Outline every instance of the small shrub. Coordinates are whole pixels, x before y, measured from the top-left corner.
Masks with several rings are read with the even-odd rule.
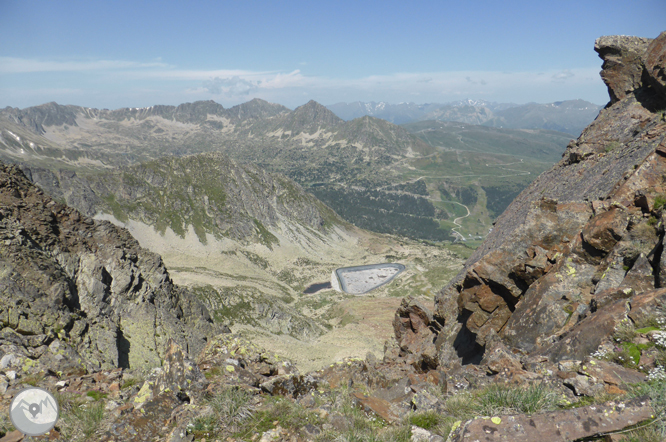
[[[616,342],[627,342],[633,340],[638,334],[632,323],[628,319],[624,319],[617,325],[613,333],[613,337]]]
[[[60,421],[61,439],[71,441],[78,440],[90,440],[90,438],[97,430],[104,417],[105,405],[103,402],[96,402],[84,405],[74,406],[74,402],[68,402],[65,410],[61,409]],[[79,438],[83,434],[83,439]]]
[[[491,416],[491,415],[517,413],[528,413],[528,414],[555,409],[557,405],[557,399],[554,393],[542,384],[528,386],[527,388],[522,388],[496,384],[485,388],[478,393],[476,399],[477,409],[480,414]]]
[[[213,367],[204,373],[205,378],[210,380],[212,378],[219,376],[223,374],[221,368],[218,366]]]
[[[660,366],[662,367],[666,367],[666,349],[658,349],[655,354],[655,363]]]
[[[81,407],[75,410],[74,414],[80,423],[83,434],[88,438],[95,433],[104,417],[105,405],[103,402],[96,402],[84,407]]]
[[[86,396],[93,398],[96,401],[100,401],[101,399],[105,399],[108,395],[107,393],[103,393],[98,391],[91,390],[93,391],[87,391]]]
[[[476,407],[471,393],[467,392],[462,392],[449,397],[444,401],[443,408],[446,413],[457,420],[465,420],[476,415]]]
[[[266,402],[263,409],[258,409],[253,412],[250,418],[244,420],[235,436],[242,439],[250,437],[255,434],[260,434],[275,426],[272,423],[277,422],[282,428],[291,429],[297,429],[307,424],[320,424],[320,419],[318,414],[308,410],[301,405],[290,400],[278,397],[271,397]]]
[[[609,153],[610,152],[620,147],[621,145],[620,143],[616,141],[611,141],[613,142],[608,143],[606,147],[605,148],[605,152]]]
[[[122,389],[126,389],[142,383],[142,381],[140,379],[136,378],[130,378],[126,380],[125,380],[121,386],[120,388]]]
[[[654,428],[651,424],[650,426],[640,427],[630,432],[625,434],[624,442],[663,442],[665,434],[660,434],[659,428]]]
[[[635,348],[626,348],[624,347],[620,349],[607,355],[607,359],[618,364],[627,368],[636,369],[638,365],[636,358]],[[640,360],[640,351],[638,354],[638,360]]]
[[[629,391],[629,397],[636,397],[649,396],[651,405],[654,410],[654,415],[658,417],[648,425],[639,427],[635,431],[631,433],[632,440],[649,441],[662,441],[666,440],[666,422],[663,417],[666,415],[666,380],[661,379],[636,384]]]
[[[659,211],[663,208],[666,203],[666,196],[662,195],[659,195],[655,197],[655,198],[653,206],[653,210],[658,211]]]
[[[228,388],[223,390],[212,398],[210,402],[214,411],[219,418],[224,421],[236,425],[251,417],[254,409],[252,402],[252,395],[244,390],[233,388]]]
[[[434,412],[423,412],[421,413],[413,414],[408,419],[410,424],[429,430],[433,429],[435,427],[440,424],[441,420],[441,416]]]

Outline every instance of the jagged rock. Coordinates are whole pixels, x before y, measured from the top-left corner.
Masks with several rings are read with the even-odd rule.
[[[24,440],[25,435],[18,430],[14,430],[16,431],[8,432],[1,440],[0,438],[0,442],[20,442]]]
[[[187,393],[193,389],[203,390],[207,386],[207,382],[198,367],[187,356],[179,345],[175,341],[170,340],[167,345],[167,350],[164,363],[158,373],[155,379],[146,381],[139,394],[134,401],[135,408],[140,408],[153,398],[163,394],[171,394],[183,403],[189,397]]]
[[[401,304],[394,317],[393,324],[396,339],[402,353],[406,354],[410,364],[420,369],[425,367],[433,369],[437,367],[437,350],[434,342],[436,334],[442,326],[434,319],[430,310],[418,301],[411,299],[403,299]]]
[[[621,238],[627,225],[626,213],[612,207],[611,209],[593,217],[586,225],[582,231],[583,240],[587,244],[602,252],[609,253]]]
[[[148,367],[160,365],[170,337],[194,353],[202,349],[206,338],[214,332],[212,321],[206,309],[188,292],[173,285],[160,257],[141,248],[128,232],[107,222],[97,222],[83,216],[75,210],[57,203],[28,181],[17,167],[0,164],[0,237],[10,238],[0,244],[0,266],[3,270],[0,280],[0,321],[15,334],[11,336],[3,331],[0,349],[8,349],[7,345],[18,345],[26,356],[38,360],[44,357],[44,365],[50,369],[64,372],[83,367]]]
[[[312,375],[305,375],[290,374],[286,375],[278,375],[265,382],[260,385],[261,389],[273,395],[289,396],[295,398],[302,396],[317,388],[318,384],[317,380]]]
[[[520,359],[514,354],[498,339],[494,340],[485,353],[483,359],[480,364],[486,367],[490,374],[507,373],[518,371],[523,369]]]
[[[594,378],[583,375],[574,375],[573,377],[569,377],[563,381],[563,384],[573,389],[574,393],[579,396],[587,396],[594,397],[604,392],[605,390],[603,383],[598,381]]]
[[[474,419],[463,424],[452,432],[446,442],[498,441],[527,442],[541,441],[566,442],[591,436],[620,430],[650,418],[654,411],[646,398],[640,398],[626,402],[611,402],[568,410],[530,415],[502,416],[479,418]]]
[[[646,377],[644,373],[614,364],[606,361],[596,360],[589,360],[581,366],[580,371],[584,374],[598,379],[609,385],[620,386],[625,386],[639,383],[645,381]]]
[[[626,97],[630,93],[642,86],[643,65],[642,59],[652,39],[638,37],[618,36],[605,36],[596,40],[594,49],[604,61],[601,76],[608,88],[612,104]]]
[[[639,294],[650,290],[654,290],[655,278],[654,278],[652,265],[642,253],[635,262],[631,269],[627,273],[620,286],[620,290],[631,290],[633,295]]]
[[[373,396],[365,395],[361,393],[352,393],[352,397],[356,400],[358,406],[368,413],[373,413],[390,423],[400,421],[405,414],[410,410],[409,402],[397,400],[395,401],[390,401]]]
[[[650,81],[653,87],[660,92],[663,97],[666,98],[666,32],[663,32],[650,43],[646,51],[645,58],[645,67],[649,75]]]
[[[440,405],[441,405],[439,400],[437,397],[425,390],[414,393],[411,399],[411,403],[414,409],[420,412],[423,411],[432,411],[437,410]]]

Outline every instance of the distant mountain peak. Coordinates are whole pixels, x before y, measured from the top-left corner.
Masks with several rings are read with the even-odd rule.
[[[229,109],[229,113],[240,120],[269,118],[284,112],[290,112],[289,109],[282,105],[266,101],[259,98],[254,98],[248,102],[237,105]]]
[[[290,116],[294,123],[298,126],[310,127],[331,125],[336,126],[342,124],[344,121],[327,108],[314,100],[311,100],[303,105],[296,108],[290,115]],[[294,127],[293,129],[300,131],[298,127]]]

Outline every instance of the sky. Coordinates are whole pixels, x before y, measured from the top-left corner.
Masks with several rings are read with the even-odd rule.
[[[52,101],[97,108],[145,107],[158,104],[176,104],[209,99],[228,107],[257,98],[294,108],[313,99],[325,105],[341,102],[366,101],[440,103],[470,98],[499,102],[542,103],[580,98],[600,105],[608,102],[608,91],[599,76],[601,61],[593,49],[595,39],[603,35],[622,34],[654,38],[666,29],[666,4],[665,0],[453,1],[363,1],[288,1],[218,0],[106,1],[0,0],[0,106],[27,107]]]

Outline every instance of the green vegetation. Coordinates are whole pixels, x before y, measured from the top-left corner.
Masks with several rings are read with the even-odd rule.
[[[210,406],[210,412],[196,417],[194,421],[188,427],[189,432],[199,438],[205,438],[214,437],[225,432],[235,432],[243,425],[254,416],[255,410],[252,395],[244,390],[238,388],[226,387],[206,398],[206,405]]]
[[[658,211],[662,209],[666,203],[666,195],[659,195],[655,197],[655,198],[653,207],[655,211]]]
[[[613,151],[619,148],[622,145],[618,142],[616,141],[612,141],[608,143],[605,148],[605,152],[608,153]]]
[[[523,130],[494,128],[469,124],[434,121],[430,120],[400,125],[432,146],[482,154],[503,154],[523,158],[553,163],[559,160],[564,149],[571,138],[571,134],[545,130]]]
[[[134,386],[142,384],[143,382],[141,379],[134,377],[127,379],[122,383],[120,387],[122,391],[123,390]]]
[[[294,401],[275,396],[266,399],[263,405],[254,412],[244,427],[235,433],[234,436],[246,439],[251,437],[256,434],[260,434],[276,426],[275,422],[281,427],[287,429],[299,429],[308,424],[312,424],[316,425],[322,423],[319,415],[307,409]]]
[[[642,397],[646,396],[650,398],[650,402],[655,412],[655,419],[648,422],[637,425],[635,429],[627,433],[628,441],[635,442],[661,442],[666,440],[666,378],[659,380],[654,380],[634,385],[629,392],[629,397]]]
[[[96,400],[92,402],[85,401],[85,396],[69,393],[57,393],[55,395],[60,411],[60,418],[58,422],[62,439],[70,441],[81,440],[90,440],[90,438],[99,428],[101,423],[104,418],[105,408],[105,402],[101,400]]]
[[[95,401],[99,401],[103,399],[107,398],[108,394],[93,390],[86,392],[86,396],[93,398]]]
[[[260,243],[264,245],[271,250],[273,245],[279,245],[279,240],[269,231],[264,226],[259,220],[253,219],[254,223],[256,227],[259,238]]]
[[[439,224],[435,218],[436,214],[436,209],[431,202],[423,197],[405,194],[398,194],[374,190],[359,190],[347,187],[326,185],[310,189],[316,197],[334,209],[340,216],[359,227],[377,232],[397,234],[413,238],[419,238],[437,241],[453,240],[448,231],[440,229]]]

